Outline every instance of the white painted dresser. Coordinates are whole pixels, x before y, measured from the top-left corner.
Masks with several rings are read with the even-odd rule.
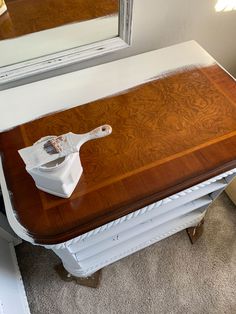
[[[234,151],[228,161],[222,159],[216,176],[213,170],[207,172],[207,178],[180,190],[177,189],[181,182],[176,183],[175,193],[168,192],[168,195],[155,201],[131,211],[125,215],[117,214],[118,217],[71,238],[58,243],[39,243],[21,222],[17,214],[17,208],[12,207],[11,198],[5,178],[2,161],[0,167],[0,181],[5,203],[8,220],[14,231],[23,239],[34,244],[43,246],[54,251],[61,259],[65,269],[71,274],[78,277],[87,277],[103,267],[184,229],[198,226],[205,216],[207,208],[217,196],[221,193],[236,174]],[[144,83],[150,82],[168,77],[194,69],[210,68],[216,64],[215,60],[208,54],[194,41],[184,43],[91,68],[4,91],[0,97],[1,105],[1,131],[5,130],[52,112],[66,109],[88,103],[95,100],[109,96],[122,93],[126,90]],[[213,145],[220,141],[233,137],[236,127],[230,124],[229,129],[222,133],[219,126],[219,140],[212,140],[210,144],[203,143],[199,146],[202,150],[209,145]],[[226,72],[227,78],[233,85],[233,80]],[[192,148],[188,151],[194,154],[197,149]],[[159,181],[164,179],[161,175]],[[198,230],[193,229],[193,233]]]

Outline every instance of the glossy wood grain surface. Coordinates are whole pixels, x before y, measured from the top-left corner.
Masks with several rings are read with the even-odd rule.
[[[118,13],[119,9],[119,0],[101,0],[97,1],[91,0],[5,0],[8,10],[5,14],[0,17],[0,40],[24,35],[52,28],[75,22],[79,22],[104,16]],[[118,32],[118,25],[117,27],[117,34]]]
[[[208,68],[186,70],[135,88],[127,92],[45,117],[0,134],[0,149],[4,157],[4,168],[8,187],[12,191],[14,205],[19,221],[29,232],[36,242],[45,244],[56,243],[68,240],[138,209],[230,169],[236,167],[236,100],[235,81],[216,65]],[[86,132],[102,124],[110,124],[114,131],[108,137],[86,143],[81,149],[81,160],[84,170],[80,181],[70,199],[64,199],[39,191],[35,186],[33,180],[25,170],[23,162],[17,152],[18,149],[31,145],[41,137],[47,135],[57,135],[71,131],[78,133]]]

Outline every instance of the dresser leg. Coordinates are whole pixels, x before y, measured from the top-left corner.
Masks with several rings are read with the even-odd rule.
[[[63,281],[69,282],[73,281],[79,285],[80,285],[93,288],[98,288],[101,278],[102,271],[100,270],[99,270],[93,274],[87,277],[78,277],[74,276],[67,272],[63,266],[62,262],[61,264],[56,265],[54,268],[57,273]]]
[[[199,238],[200,238],[203,233],[204,228],[203,224],[204,226],[204,217],[199,223],[197,226],[188,228],[186,230],[190,240],[193,245]]]

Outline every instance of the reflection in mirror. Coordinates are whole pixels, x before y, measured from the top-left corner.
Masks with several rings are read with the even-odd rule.
[[[0,85],[16,80],[62,67],[126,47],[130,44],[131,36],[132,0],[21,0],[0,0]]]
[[[116,14],[117,15],[119,11],[119,5],[118,0],[101,0],[97,1],[91,0],[5,0],[7,11],[8,11],[1,26],[0,33],[0,40],[24,35],[44,30],[53,28],[71,23],[83,21]],[[117,35],[118,33],[118,24],[117,26]],[[3,0],[1,0],[3,4]]]

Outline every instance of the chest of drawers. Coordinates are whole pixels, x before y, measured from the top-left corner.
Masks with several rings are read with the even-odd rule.
[[[53,250],[61,259],[66,270],[71,274],[78,277],[86,277],[107,265],[181,230],[199,225],[203,219],[207,208],[232,179],[236,172],[236,100],[235,81],[213,61],[211,65],[203,66],[197,64],[167,73],[159,77],[151,77],[140,85],[124,91],[118,94],[61,112],[49,115],[6,131],[0,134],[0,149],[2,153],[0,173],[1,184],[9,221],[16,233],[22,238],[33,243]],[[36,188],[32,179],[25,171],[24,165],[17,152],[20,148],[31,145],[41,137],[50,134],[60,134],[68,132],[83,133],[101,124],[110,124],[114,131],[109,137],[85,144],[81,150],[81,160],[84,171],[79,183],[71,198],[66,200],[44,193]],[[129,69],[124,68],[123,77]],[[91,94],[93,90],[91,81]]]

